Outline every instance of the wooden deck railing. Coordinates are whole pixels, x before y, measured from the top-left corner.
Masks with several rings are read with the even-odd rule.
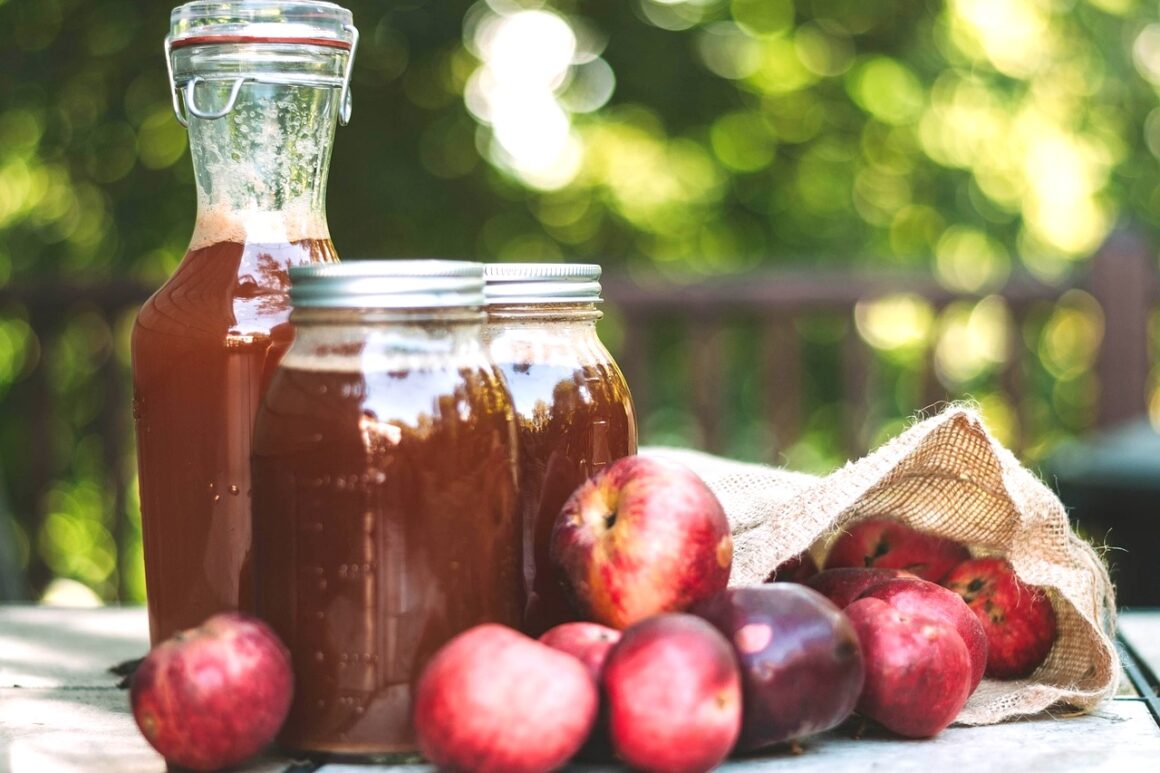
[[[616,355],[629,381],[642,419],[663,406],[662,391],[678,395],[699,429],[700,442],[709,450],[723,451],[729,410],[727,382],[737,365],[729,362],[719,335],[739,324],[759,339],[750,342],[755,361],[742,366],[760,380],[777,450],[786,448],[802,433],[809,371],[796,325],[799,319],[821,315],[845,321],[848,328],[840,343],[840,372],[833,385],[845,404],[843,448],[852,456],[865,450],[869,440],[864,433],[874,385],[874,352],[849,324],[860,301],[907,292],[926,300],[936,311],[970,296],[946,290],[930,277],[869,272],[773,272],[709,280],[689,285],[633,280],[610,270],[604,278],[605,297],[624,322],[625,338]],[[42,588],[52,572],[36,548],[37,534],[47,515],[48,495],[55,484],[72,473],[74,448],[61,447],[63,434],[54,431],[64,410],[53,388],[55,353],[66,325],[81,311],[99,316],[112,329],[143,302],[152,288],[126,280],[93,284],[0,287],[0,315],[22,313],[36,333],[38,357],[0,399],[0,431],[8,435],[0,475],[0,516],[5,501],[34,542],[27,558],[26,586]],[[1092,259],[1089,273],[1059,287],[1016,276],[995,293],[1005,298],[1013,323],[1009,334],[1014,342],[1026,317],[1038,305],[1055,302],[1068,289],[1081,288],[1093,294],[1104,312],[1104,336],[1096,367],[1100,388],[1096,424],[1104,426],[1144,413],[1153,364],[1148,324],[1159,299],[1155,260],[1143,239],[1117,234]],[[86,386],[101,397],[99,408],[78,434],[99,437],[109,512],[105,521],[115,542],[121,546],[137,515],[131,511],[132,468],[126,464],[132,436],[128,367],[108,344]],[[1001,370],[1001,387],[1023,407],[1029,353],[1019,341]],[[938,380],[932,362],[926,364],[921,400],[910,408],[914,411],[953,397]],[[663,335],[675,340],[680,373],[659,369],[656,340]],[[660,376],[680,382],[661,391]],[[120,549],[120,576],[125,578],[125,551]],[[0,541],[9,540],[0,517]],[[0,576],[0,596],[7,585]]]
[[[641,417],[657,409],[655,356],[657,334],[672,325],[682,325],[687,374],[695,374],[684,384],[685,408],[693,414],[706,450],[719,451],[726,447],[721,429],[729,368],[719,343],[721,331],[743,324],[760,337],[758,361],[751,365],[762,381],[768,404],[766,412],[777,440],[773,453],[792,444],[802,432],[805,378],[797,320],[820,315],[851,322],[858,303],[902,293],[926,300],[937,314],[954,302],[983,297],[949,290],[927,275],[874,272],[818,272],[798,271],[742,275],[684,285],[667,282],[644,283],[613,274],[604,278],[605,297],[622,317],[625,340],[618,358],[629,382]],[[1148,323],[1160,300],[1156,261],[1143,239],[1130,234],[1115,234],[1091,260],[1089,271],[1059,285],[1047,285],[1027,275],[1015,275],[1003,287],[987,292],[1004,298],[1010,317],[1008,356],[999,375],[1001,386],[1019,412],[1025,411],[1030,353],[1020,338],[1023,325],[1035,308],[1056,302],[1067,290],[1078,289],[1091,293],[1103,311],[1104,332],[1095,370],[1100,388],[1094,426],[1110,426],[1145,413],[1154,358]],[[867,438],[858,430],[866,425],[867,397],[875,367],[871,346],[852,329],[842,337],[838,383],[846,405],[844,448],[852,456],[867,451]],[[911,413],[962,396],[949,391],[936,377],[932,347],[927,353],[922,399],[907,408]],[[1023,438],[1015,438],[1016,451],[1023,446]]]

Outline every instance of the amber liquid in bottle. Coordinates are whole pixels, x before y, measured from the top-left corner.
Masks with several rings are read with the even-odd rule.
[[[407,752],[416,748],[410,718],[412,688],[429,657],[453,636],[482,621],[517,626],[524,605],[513,465],[511,405],[495,370],[425,370],[370,372],[300,369],[285,362],[274,378],[256,427],[254,452],[256,576],[258,613],[275,628],[292,652],[297,685],[292,710],[278,740],[291,748],[351,754]]]
[[[280,243],[245,243],[235,227],[217,233],[203,229],[173,276],[140,310],[133,332],[134,412],[137,432],[143,539],[146,565],[151,641],[158,642],[222,610],[251,607],[250,554],[250,447],[253,422],[262,392],[293,336],[289,323],[288,268],[293,265],[337,260],[329,236],[297,238]]]
[[[579,619],[564,592],[549,559],[551,535],[557,517],[566,501],[580,484],[617,459],[637,452],[636,425],[630,396],[622,374],[614,364],[602,363],[573,367],[563,365],[505,361],[497,363],[510,390],[517,415],[519,458],[519,501],[525,541],[533,549],[525,555],[524,578],[530,590],[522,629],[535,637],[558,623]]]

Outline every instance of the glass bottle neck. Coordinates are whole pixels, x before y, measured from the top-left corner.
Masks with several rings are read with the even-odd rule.
[[[339,90],[309,86],[250,82],[241,87],[231,111],[217,119],[189,117],[189,137],[197,187],[198,221],[194,241],[238,241],[250,243],[272,243],[330,239],[325,210],[326,183],[339,105]],[[219,105],[229,98],[230,82],[206,82],[198,86],[200,101]]]

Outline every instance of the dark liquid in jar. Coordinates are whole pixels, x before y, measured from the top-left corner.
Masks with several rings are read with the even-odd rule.
[[[559,623],[580,619],[561,586],[549,558],[551,536],[555,521],[566,501],[579,485],[615,460],[637,452],[636,425],[628,389],[620,371],[610,363],[577,368],[533,363],[498,362],[508,386],[516,409],[519,438],[519,501],[525,541],[524,574],[529,593],[522,629],[535,637]]]
[[[278,740],[292,748],[354,754],[413,751],[410,717],[412,687],[434,651],[466,628],[487,621],[517,626],[524,603],[512,452],[513,432],[510,402],[495,371],[325,372],[284,367],[276,375],[257,425],[254,450],[256,595],[258,613],[270,623],[291,650],[296,681],[293,707]]]
[[[305,263],[336,260],[330,240],[310,239],[278,244],[215,243],[189,251],[171,279],[140,310],[132,336],[134,398],[144,551],[151,639],[154,643],[202,622],[215,612],[248,607],[252,589],[249,575],[250,525],[250,452],[253,421],[263,389],[293,336],[289,324],[288,267]]]

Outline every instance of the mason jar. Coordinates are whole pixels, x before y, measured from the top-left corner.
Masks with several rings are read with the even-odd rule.
[[[510,397],[482,345],[482,265],[450,261],[361,261],[291,270],[296,337],[274,375],[256,419],[253,459],[256,608],[291,650],[296,683],[292,708],[278,740],[293,749],[370,756],[415,750],[410,719],[412,691],[422,669],[435,650],[461,631],[486,621],[518,626],[524,605],[515,475],[515,427]]]
[[[578,619],[549,561],[550,537],[557,515],[576,487],[612,462],[637,451],[637,428],[630,391],[621,371],[598,336],[596,324],[601,317],[600,266],[591,264],[523,264],[487,264],[485,271],[488,320],[484,332],[487,347],[512,396],[518,429],[520,518],[523,531],[523,577],[528,597],[521,628],[534,636],[559,623]]]

